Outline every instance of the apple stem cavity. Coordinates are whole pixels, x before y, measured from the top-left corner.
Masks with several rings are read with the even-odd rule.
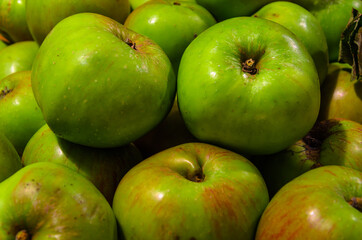
[[[362,197],[352,197],[348,202],[350,205],[359,211],[362,212]]]
[[[30,234],[26,231],[28,230],[22,230],[18,232],[15,237],[15,240],[30,240],[31,238]]]
[[[258,73],[258,69],[256,67],[256,61],[254,59],[250,58],[250,59],[245,60],[247,61],[242,62],[242,71],[248,73],[252,75],[254,75]]]
[[[127,39],[126,42],[126,44],[130,46],[132,49],[137,50],[136,45],[137,44],[130,39]]]
[[[203,182],[205,178],[205,175],[200,171],[201,172],[197,172],[196,174],[189,176],[188,177],[189,180],[195,182]]]
[[[179,2],[173,2],[173,5],[176,5],[180,6],[182,4]]]
[[[8,89],[6,86],[2,91],[1,89],[0,95],[0,99],[4,98],[7,94],[13,91],[12,89]]]

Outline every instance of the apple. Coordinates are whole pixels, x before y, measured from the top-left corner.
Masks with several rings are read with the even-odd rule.
[[[276,1],[278,2],[273,2],[266,5],[257,11],[253,16],[255,17],[259,17],[279,23],[288,29],[296,35],[306,47],[313,59],[318,72],[320,83],[323,83],[326,76],[329,62],[327,41],[322,28],[318,20],[314,15],[304,8],[294,3],[283,1]]]
[[[163,151],[148,158],[131,169],[122,179],[116,191],[113,203],[113,209],[118,222],[120,231],[125,239],[196,239],[200,240],[205,239],[209,240],[218,239],[253,239],[258,220],[269,200],[267,190],[263,179],[259,172],[252,163],[242,156],[233,152],[214,146],[202,143],[186,143]]]
[[[56,135],[71,142],[92,147],[118,147],[134,141],[154,128],[166,117],[172,106],[175,97],[176,79],[169,59],[162,49],[150,39],[134,32],[112,19],[95,13],[80,13],[69,17],[61,21],[46,38],[40,48],[32,69],[32,86],[35,97],[42,111],[45,121]]]
[[[15,72],[26,70],[31,70],[33,62],[39,48],[38,44],[33,41],[21,41],[23,42],[18,42],[10,45],[0,50],[0,80],[5,77]]]
[[[352,69],[350,65],[335,62],[329,65],[327,77],[325,83],[321,87],[321,105],[320,109],[319,118],[321,120],[337,118],[342,118],[351,120],[362,124],[362,95],[361,97],[362,90],[362,86],[361,82],[356,79],[353,80],[351,74]]]
[[[22,166],[19,155],[18,154],[14,147],[8,139],[1,132],[0,135],[0,183],[9,177],[17,171],[22,168]]]
[[[45,124],[45,122],[42,113],[35,100],[31,84],[31,71],[19,71],[21,72],[16,72],[0,80],[0,130],[10,141],[14,146],[19,154],[21,155],[27,143],[36,131]]]
[[[242,154],[251,155],[260,155],[276,153],[291,145],[304,136],[313,127],[318,115],[320,103],[320,88],[318,76],[313,60],[305,47],[293,33],[279,24],[266,19],[251,17],[238,17],[220,22],[209,28],[199,35],[187,48],[182,57],[178,74],[177,87],[178,102],[181,115],[189,131],[199,140],[227,148]]]
[[[142,156],[138,149],[132,143],[118,148],[108,149],[100,149],[87,147],[75,144],[59,138],[51,131],[47,125],[43,125],[31,138],[25,148],[22,158],[22,162],[25,166],[39,162],[51,162],[61,164],[68,167],[73,170],[82,175],[93,183],[111,204],[112,202],[114,193],[121,179],[127,171],[142,160]]]
[[[81,175],[70,169],[61,165],[47,162],[43,162],[30,165],[23,168],[1,183],[0,184],[0,239],[5,240],[52,239],[83,240],[98,239],[117,240],[117,227],[115,217],[111,207],[101,193],[97,190],[95,186]]]
[[[5,32],[9,36],[12,41],[16,42],[23,41],[32,40],[32,37],[28,28],[27,21],[26,23],[25,4],[26,0],[0,0],[0,31]]]
[[[152,0],[129,0],[131,7],[132,10],[134,10],[138,7],[142,5],[147,2],[154,1]],[[186,1],[188,2],[192,2],[196,3],[196,0],[180,0],[184,2]]]
[[[0,40],[0,50],[8,46],[6,43]]]
[[[103,1],[95,0],[82,1],[66,0],[26,0],[26,17],[29,28],[34,40],[40,44],[41,44],[47,35],[58,22],[67,17],[78,13],[87,12],[97,13],[111,18],[121,23],[123,23],[130,12],[130,7],[129,0],[101,0]]]
[[[305,173],[284,186],[272,199],[265,210],[260,220],[256,234],[256,240],[281,239],[328,239],[332,240],[347,239],[359,239],[362,235],[362,219],[361,215],[362,207],[362,172],[351,168],[340,166],[324,166]]]
[[[175,72],[177,72],[180,60],[183,53],[186,48],[190,43],[195,38],[203,31],[216,23],[214,18],[206,9],[194,2],[189,1],[161,0],[152,0],[135,9],[127,18],[124,24],[126,27],[136,32],[148,37],[157,43],[165,52],[173,65]]]
[[[356,122],[345,119],[330,119],[323,121],[318,121],[309,133],[303,138],[284,150],[275,154],[261,157],[253,161],[261,172],[266,182],[270,195],[274,195],[280,188],[293,179],[307,171],[321,166],[330,165],[339,165],[353,168],[362,172],[362,125]]]

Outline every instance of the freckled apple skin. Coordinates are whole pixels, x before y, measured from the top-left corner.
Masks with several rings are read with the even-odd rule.
[[[225,20],[212,26],[199,35],[187,48],[182,57],[178,73],[177,86],[177,93],[179,108],[186,125],[190,132],[199,140],[227,148],[243,154],[252,155],[272,154],[288,147],[304,136],[313,126],[317,118],[320,102],[320,89],[318,75],[313,60],[304,45],[296,38],[294,34],[279,24],[265,19],[250,17],[242,17]],[[253,75],[242,71],[242,62],[255,57],[257,73]]]
[[[245,158],[233,152],[203,143],[186,143],[163,151],[145,160],[129,171],[121,181],[116,191],[113,203],[113,208],[121,230],[125,239],[196,239],[201,240],[206,239],[210,240],[217,239],[253,239],[257,222],[269,199],[265,183],[258,170]],[[195,176],[202,172],[205,178],[200,182],[191,181]]]
[[[328,239],[332,240],[347,239],[359,239],[362,235],[362,219],[361,212],[350,205],[347,201],[354,197],[362,198],[362,172],[351,168],[340,166],[325,166],[310,171],[298,177],[283,187],[272,199],[265,210],[260,220],[256,235],[256,240],[281,239]]]
[[[172,106],[176,90],[176,78],[169,59],[162,49],[158,45],[148,38],[129,30],[119,23],[102,15],[91,13],[81,13],[69,17],[60,22],[45,39],[39,50],[32,69],[32,86],[35,97],[42,111],[45,121],[56,135],[71,142],[87,146],[104,148],[121,146],[132,142],[145,134],[152,129],[165,118]],[[128,40],[133,47],[128,45]]]
[[[115,218],[111,208],[101,193],[87,179],[70,169],[55,163],[42,162],[30,165],[23,168],[7,179],[0,184],[0,239],[5,240],[14,240],[17,233],[21,230],[27,230],[31,235],[33,239],[56,239],[65,240],[79,239],[95,240],[102,239],[117,240],[117,231]]]
[[[19,155],[18,154],[16,150],[9,140],[1,133],[0,134],[0,183],[4,180],[9,177],[21,168],[22,166]]]

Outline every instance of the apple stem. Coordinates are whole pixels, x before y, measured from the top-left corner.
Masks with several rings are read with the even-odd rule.
[[[8,93],[12,92],[12,89],[8,89],[6,86],[2,91],[1,89],[0,95],[0,99],[4,98]]]
[[[127,39],[126,42],[127,46],[128,45],[135,50],[137,50],[136,47],[136,43],[129,39]]]
[[[350,205],[361,212],[362,212],[362,197],[352,197],[348,202]]]
[[[258,73],[258,69],[256,67],[256,61],[251,58],[249,59],[248,59],[244,62],[242,64],[242,71],[254,75],[257,73]]]
[[[31,239],[30,234],[26,231],[28,230],[22,230],[18,232],[15,237],[15,240],[29,240]]]

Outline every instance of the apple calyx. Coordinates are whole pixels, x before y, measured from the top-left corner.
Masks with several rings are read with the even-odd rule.
[[[7,94],[13,91],[13,89],[8,89],[6,86],[2,91],[1,89],[0,95],[0,99],[4,98]]]
[[[254,59],[250,58],[250,59],[245,60],[247,61],[242,62],[242,71],[248,73],[252,75],[256,75],[254,74],[258,73],[258,69],[256,67],[256,61]]]
[[[205,176],[202,171],[198,171],[198,172],[195,173],[197,174],[190,175],[186,178],[189,180],[195,182],[203,182],[205,178]]]
[[[353,197],[348,201],[347,201],[350,205],[359,211],[362,212],[362,197]]]
[[[137,44],[130,39],[127,39],[126,42],[126,44],[130,46],[132,49],[137,50],[136,45]]]
[[[31,236],[30,235],[27,231],[28,230],[22,230],[18,232],[15,237],[15,240],[31,240]]]
[[[179,2],[173,2],[173,5],[176,5],[180,6],[182,4]]]

